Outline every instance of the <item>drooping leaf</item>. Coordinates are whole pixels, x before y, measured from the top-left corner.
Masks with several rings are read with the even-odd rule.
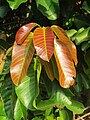
[[[28,1],[26,0],[7,0],[7,2],[8,2],[11,9],[14,10],[12,9],[17,9],[21,3],[24,3]]]
[[[74,66],[74,62],[73,62],[71,54],[70,54],[68,46],[66,46],[66,44],[61,40],[56,39],[54,42],[55,46],[54,54],[56,59],[57,64],[59,73],[59,80],[60,84],[62,87],[67,88],[73,85],[74,83],[74,77],[76,77],[76,71]]]
[[[19,99],[17,99],[14,111],[14,119],[17,120],[21,120],[22,118],[26,119],[26,114],[27,110],[25,106],[21,103]]]
[[[67,108],[77,114],[80,114],[84,112],[84,108],[83,104],[77,101],[73,100],[71,100],[72,102],[72,104],[68,105],[66,105]]]
[[[36,28],[36,30],[34,32],[34,46],[36,50],[37,53],[40,57],[41,58],[46,61],[49,61],[53,54],[54,50],[54,34],[50,27],[45,27],[47,28],[43,27],[44,28],[38,27],[40,28]]]
[[[41,63],[44,67],[47,75],[50,80],[53,81],[54,79],[54,72],[51,60],[49,62],[45,61],[44,61],[41,59],[39,59]]]
[[[29,68],[28,71],[27,75],[23,80],[21,84],[17,87],[16,88],[16,93],[19,99],[22,103],[27,109],[34,110],[35,108],[33,106],[33,102],[35,102],[35,100],[39,93],[39,80],[40,74],[41,72],[41,67],[40,68],[40,69],[37,69],[38,66],[37,65],[36,63],[31,63]],[[42,65],[39,64],[41,63],[37,64],[40,66]],[[37,70],[37,74],[36,73]]]
[[[15,38],[17,44],[22,44],[28,36],[29,35],[31,30],[36,26],[38,25],[35,23],[30,23],[28,24],[27,24],[21,27],[17,32]]]
[[[74,40],[76,44],[79,45],[84,42],[88,43],[87,42],[89,41],[90,37],[90,27],[86,28],[86,29],[82,27],[83,28],[81,28],[76,32],[71,35],[70,38],[73,42]],[[73,30],[68,30],[71,31]],[[67,33],[68,33],[68,32],[67,31]]]
[[[54,73],[54,77],[58,80],[59,80],[59,74],[56,61],[54,56],[52,56],[51,60],[53,68]]]
[[[70,40],[69,39],[66,34],[64,30],[58,26],[54,25],[52,26],[51,27],[53,31],[54,31],[56,35],[60,40],[64,42],[64,43],[68,48],[69,51],[71,55],[72,60],[76,63],[74,64],[77,65],[78,61],[77,62],[77,57],[76,48],[73,42]]]
[[[62,88],[60,88],[60,86],[55,82],[57,81],[54,82],[53,80],[53,85],[52,94],[51,98],[47,100],[42,100],[38,102],[40,103],[37,103],[37,109],[40,110],[45,110],[49,108],[51,108],[55,106],[60,106],[58,107],[62,106],[61,107],[72,104],[70,96],[72,95],[67,96],[65,93],[67,91],[64,92]]]
[[[15,42],[13,47],[12,56],[12,62],[10,67],[10,71],[13,82],[15,85],[18,85],[21,81],[26,75],[28,68],[33,56],[34,52],[34,48],[31,36],[32,36],[30,33],[29,35],[23,43],[22,45],[17,45],[17,43]]]
[[[59,16],[60,7],[59,6],[59,0],[42,0],[44,1],[40,0],[36,0],[37,7],[41,12],[41,13],[49,19],[52,20],[56,20]]]

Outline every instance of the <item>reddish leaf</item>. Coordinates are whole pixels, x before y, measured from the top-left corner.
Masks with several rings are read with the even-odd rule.
[[[68,47],[63,40],[55,40],[54,42],[55,48],[54,53],[56,60],[58,68],[59,74],[59,80],[60,84],[63,88],[67,88],[73,85],[74,83],[74,78],[76,75],[76,71],[74,65],[74,61],[73,63],[72,56],[71,55]]]
[[[54,37],[55,39],[54,34],[50,27],[45,27],[47,28],[43,27],[44,28],[38,27],[40,28],[36,28],[36,30],[34,32],[34,45],[37,53],[40,57],[41,58],[46,61],[49,61],[53,54],[54,50]]]
[[[25,41],[24,41],[22,45],[17,45],[17,43],[15,42],[13,47],[12,56],[12,62],[10,68],[11,77],[15,85],[18,85],[25,76],[26,76],[27,70],[31,61],[35,50],[34,49],[33,42],[31,36],[31,34],[29,34],[29,35]]]
[[[20,45],[21,44],[22,44],[30,33],[30,32],[34,27],[38,25],[39,24],[34,23],[30,23],[28,24],[27,24],[21,27],[17,32],[15,38],[16,43]]]
[[[55,33],[57,37],[61,40],[68,46],[69,50],[69,51],[71,54],[71,56],[73,60],[75,63],[76,66],[78,62],[77,59],[76,48],[73,42],[70,40],[69,39],[66,34],[64,30],[58,26],[54,25],[51,27],[52,29]]]
[[[52,64],[51,59],[49,62],[45,61],[44,61],[41,59],[39,59],[41,63],[44,67],[47,75],[50,80],[53,81],[54,79],[54,73]]]

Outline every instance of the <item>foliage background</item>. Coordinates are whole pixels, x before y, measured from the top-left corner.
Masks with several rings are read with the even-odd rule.
[[[50,26],[54,24],[58,25],[65,29],[69,38],[76,44],[77,49],[78,61],[77,72],[77,76],[75,80],[76,82],[74,86],[69,89],[71,91],[66,90],[58,89],[65,93],[66,97],[66,93],[72,96],[73,99],[78,101],[84,104],[85,108],[86,107],[90,105],[90,95],[89,97],[90,89],[90,26],[90,1],[88,0],[58,0],[50,0],[50,2],[47,1],[49,0],[34,0],[30,1],[24,0],[17,0],[13,1],[7,0],[1,0],[0,3],[0,53],[0,57],[3,56],[10,47],[12,46],[15,39],[15,35],[18,29],[23,25],[27,23],[35,22],[41,25],[42,26]],[[75,108],[69,109],[69,111],[66,107],[63,109],[59,108],[59,106],[54,106],[49,109],[46,109],[46,111],[37,110],[35,111],[30,110],[32,109],[27,109],[26,105],[21,99],[19,88],[15,88],[11,80],[9,71],[10,67],[11,59],[11,54],[10,52],[7,56],[7,60],[5,57],[1,62],[0,60],[0,88],[1,86],[0,93],[0,118],[1,120],[12,119],[18,120],[22,118],[24,119],[43,120],[43,119],[50,120],[57,119],[64,120],[67,118],[70,120],[76,117],[78,118],[79,115],[77,115],[73,112],[73,115],[71,111],[75,110]],[[43,79],[40,83],[40,94],[43,100],[47,100],[50,96],[52,91],[51,91],[50,87],[47,87],[48,81],[51,86],[52,82],[48,80],[45,73],[41,73],[46,77],[46,81],[44,80]],[[56,84],[56,86],[52,85],[54,87],[58,86],[57,82],[52,84]],[[46,104],[51,105],[48,103],[44,103],[46,107]],[[85,119],[90,119],[87,117],[85,117]],[[84,111],[89,113],[89,108],[88,111]],[[24,102],[26,99],[23,98]],[[80,106],[77,105],[78,109]],[[17,99],[17,95],[18,97],[20,99]],[[81,116],[85,114],[84,112]],[[51,89],[55,89],[57,88],[53,88]],[[72,90],[71,94],[68,92],[71,92]],[[28,99],[30,98],[24,97]],[[24,93],[23,90],[22,93]],[[74,96],[72,94],[73,92]],[[32,68],[33,64],[31,67]],[[27,83],[28,85],[28,80]],[[22,87],[25,85],[21,86]]]

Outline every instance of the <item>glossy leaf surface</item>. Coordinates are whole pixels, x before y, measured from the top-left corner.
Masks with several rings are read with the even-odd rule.
[[[14,10],[12,9],[17,9],[21,3],[24,3],[28,0],[7,0],[7,2],[8,2],[11,9]]]
[[[83,104],[77,101],[73,100],[72,99],[72,104],[70,105],[66,105],[67,108],[77,114],[80,114],[84,112],[84,108]]]
[[[36,23],[30,23],[28,24],[27,24],[21,27],[17,32],[15,38],[17,44],[22,44],[30,33],[31,30],[35,27]]]
[[[34,46],[36,50],[37,53],[40,57],[41,58],[46,61],[49,61],[53,54],[54,50],[54,34],[50,27],[45,27],[47,28],[43,27],[44,28],[38,27],[40,28],[36,28],[36,30],[34,32]]]
[[[26,119],[26,114],[27,110],[23,104],[21,103],[19,99],[18,98],[15,105],[14,114],[14,119],[16,120],[20,120],[23,119],[21,118]]]
[[[33,43],[31,37],[31,35],[29,35],[25,41],[24,41],[22,45],[17,45],[16,42],[14,44],[12,54],[12,62],[10,67],[10,71],[13,82],[15,85],[18,85],[21,81],[26,75],[28,68],[33,56],[34,52],[34,48]]]
[[[59,6],[59,0],[42,0],[44,1],[40,0],[36,0],[37,7],[41,12],[41,13],[49,19],[52,20],[56,20],[59,16],[60,7]]]
[[[74,62],[73,62],[71,54],[70,54],[68,46],[66,46],[66,44],[62,41],[57,39],[54,41],[55,47],[54,53],[56,60],[57,64],[59,73],[59,81],[61,86],[65,88],[67,88],[73,85],[74,83],[74,79],[73,79],[76,75],[75,67],[74,66]]]
[[[76,63],[74,64],[77,65],[78,61],[77,62],[77,57],[76,48],[73,42],[70,40],[69,39],[66,34],[66,32],[61,28],[58,26],[55,25],[51,26],[51,27],[53,31],[54,31],[56,35],[60,40],[64,42],[64,43],[68,48],[69,51],[71,55],[72,60]]]
[[[35,109],[33,105],[34,100],[35,100],[39,93],[39,81],[41,70],[41,64],[31,63],[26,76],[23,80],[21,84],[17,87],[16,88],[16,93],[19,99],[25,107],[31,110]],[[37,74],[36,76],[36,72],[37,70]]]
[[[5,80],[2,85],[1,88],[1,96],[4,103],[4,107],[6,115],[8,118],[9,119],[13,119],[13,114],[14,110],[13,112],[14,107],[14,103],[15,97],[12,96],[13,92],[12,90],[13,88],[11,79],[7,74],[5,78],[4,80]],[[12,103],[13,103],[13,104],[12,105]]]

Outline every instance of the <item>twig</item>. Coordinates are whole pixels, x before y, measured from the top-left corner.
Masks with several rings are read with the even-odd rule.
[[[90,106],[88,106],[83,110],[86,111],[88,109],[90,109]]]
[[[75,119],[78,120],[84,120],[82,119],[90,115],[90,112],[84,115],[79,118]]]

